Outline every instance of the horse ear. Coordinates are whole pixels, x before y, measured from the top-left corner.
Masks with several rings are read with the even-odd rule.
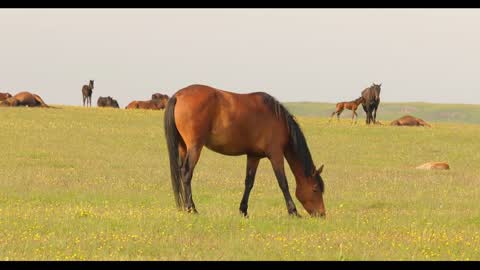
[[[316,172],[319,176],[322,172],[324,167],[324,164],[322,164],[316,171]]]

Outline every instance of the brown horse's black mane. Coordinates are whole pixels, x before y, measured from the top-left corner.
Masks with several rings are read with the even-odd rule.
[[[286,123],[289,133],[290,143],[295,154],[300,161],[303,166],[305,176],[310,176],[315,169],[310,151],[309,150],[305,137],[298,123],[295,118],[280,102],[270,95],[262,92],[264,104],[266,104],[279,119],[284,119]],[[317,180],[322,193],[324,190],[324,184],[320,177],[314,178]]]

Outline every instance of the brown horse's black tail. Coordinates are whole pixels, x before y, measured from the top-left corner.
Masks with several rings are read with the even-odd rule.
[[[177,100],[175,96],[169,99],[165,112],[164,117],[164,124],[166,141],[169,154],[171,177],[173,191],[178,209],[184,209],[185,202],[184,198],[185,198],[182,179],[181,178],[181,167],[182,161],[180,158],[178,147],[182,139],[177,129],[174,114],[175,106]]]

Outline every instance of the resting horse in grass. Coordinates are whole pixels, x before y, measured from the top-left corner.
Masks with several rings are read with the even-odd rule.
[[[12,97],[12,96],[11,94],[7,92],[8,93],[0,93],[0,101],[3,101],[7,99]]]
[[[422,119],[409,115],[406,115],[402,117],[391,122],[390,125],[395,126],[422,126],[431,127],[431,125],[426,122]]]
[[[194,170],[204,146],[213,151],[225,155],[235,156],[242,155],[247,155],[245,187],[239,210],[243,215],[247,217],[249,195],[254,184],[255,176],[260,159],[268,158],[272,166],[277,180],[284,197],[289,214],[299,216],[296,207],[289,191],[287,180],[284,169],[284,156],[287,161],[295,177],[296,183],[296,196],[308,213],[313,216],[325,216],[325,208],[323,199],[324,183],[321,175],[323,165],[316,169],[311,156],[305,137],[296,120],[281,103],[267,93],[259,92],[244,94],[239,94],[217,89],[203,85],[192,85],[178,91],[170,98],[166,108],[164,124],[170,163],[172,186],[178,208],[191,212],[197,213],[192,196],[191,182]]]
[[[0,102],[0,106],[9,106],[13,107],[18,106],[39,107],[44,107],[48,108],[51,106],[49,106],[43,101],[41,97],[35,94],[25,91],[21,92],[20,92],[13,96],[8,98],[5,100]]]
[[[142,109],[159,110],[164,109],[168,101],[168,99],[160,98],[162,99],[153,99],[146,101],[133,101],[126,106],[125,109]]]
[[[351,110],[352,110],[352,124],[355,117],[355,124],[358,117],[358,115],[356,111],[360,104],[364,101],[364,97],[360,97],[352,101],[346,102],[340,102],[336,104],[336,109],[331,115],[329,122],[333,119],[334,115],[337,114],[337,120],[339,121],[340,114],[346,109]]]

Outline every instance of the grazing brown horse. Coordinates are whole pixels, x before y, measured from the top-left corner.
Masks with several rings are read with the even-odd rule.
[[[381,84],[376,85],[378,84],[373,83],[372,86],[369,87],[365,89],[361,92],[361,95],[364,99],[362,103],[362,106],[366,114],[366,122],[368,126],[371,123],[375,124],[377,122],[376,119],[376,115],[378,107],[380,103]]]
[[[404,116],[391,122],[390,125],[395,126],[424,126],[431,127],[431,125],[430,125],[422,119],[414,117],[410,115],[406,115]]]
[[[90,80],[89,83],[89,85],[83,85],[82,89],[83,101],[83,106],[85,106],[85,102],[87,102],[87,106],[90,106],[91,108],[91,99],[94,86],[94,80]]]
[[[10,97],[0,103],[0,106],[18,106],[39,107],[49,107],[41,98],[40,96],[25,91],[23,92],[18,93],[12,97]]]
[[[289,113],[285,107],[269,94],[262,92],[239,94],[217,89],[203,85],[191,85],[176,92],[169,100],[165,113],[164,122],[165,132],[169,154],[172,185],[178,209],[196,213],[196,209],[192,197],[191,182],[194,170],[204,146],[213,151],[225,155],[236,156],[247,155],[245,187],[239,210],[243,215],[247,217],[249,195],[253,186],[256,172],[260,159],[268,158],[271,164],[286,203],[288,214],[299,216],[295,205],[290,194],[284,167],[284,156],[287,161],[295,177],[296,183],[296,196],[308,213],[313,216],[325,216],[325,208],[323,199],[324,183],[321,175],[323,165],[316,169],[314,164],[304,135],[293,115]]]
[[[162,99],[154,99],[146,101],[133,101],[126,106],[125,109],[143,109],[160,110],[165,108],[168,101],[168,99],[160,98]]]
[[[333,119],[334,115],[337,114],[337,120],[339,121],[340,114],[346,109],[351,110],[352,110],[352,124],[355,117],[355,124],[357,119],[356,120],[355,116],[358,118],[356,111],[359,105],[364,101],[364,97],[360,97],[352,101],[346,102],[340,102],[336,104],[336,109],[331,115],[329,122]]]
[[[3,101],[13,96],[9,93],[0,93],[0,101]]]

